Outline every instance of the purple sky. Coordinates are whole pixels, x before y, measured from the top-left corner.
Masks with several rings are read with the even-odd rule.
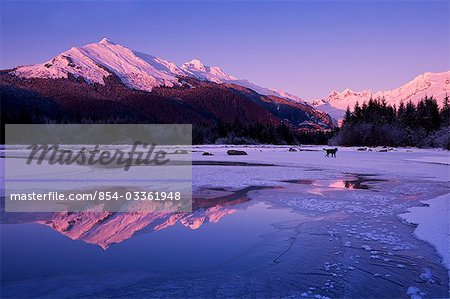
[[[449,70],[449,1],[236,1],[167,1],[82,1],[1,1],[1,48],[0,67],[4,69],[19,65],[43,62],[71,47],[99,41],[104,36],[119,44],[181,64],[196,57],[208,65],[216,65],[237,78],[245,78],[262,86],[286,90],[307,100],[326,96],[333,90],[342,90],[346,88],[382,90],[399,87],[417,75],[426,71],[437,72]]]

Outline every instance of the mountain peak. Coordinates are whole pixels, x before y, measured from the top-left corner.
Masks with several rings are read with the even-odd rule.
[[[100,40],[99,44],[107,44],[114,45],[116,44],[109,39],[105,37],[106,38],[104,38],[101,40]]]
[[[206,66],[198,59],[192,59],[192,60],[183,64],[183,67],[188,69],[192,69],[202,71],[206,71]]]

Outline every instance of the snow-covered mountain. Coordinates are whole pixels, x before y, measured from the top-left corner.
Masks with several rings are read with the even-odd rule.
[[[199,79],[210,81],[217,83],[221,83],[234,84],[247,88],[251,89],[262,95],[267,95],[280,97],[306,103],[300,98],[296,96],[281,90],[276,90],[259,86],[247,80],[243,79],[238,79],[226,73],[218,67],[211,67],[203,65],[198,59],[194,59],[191,61],[184,64],[180,67],[189,74],[194,76]]]
[[[150,55],[135,51],[104,38],[100,42],[90,44],[80,47],[74,47],[62,53],[45,63],[18,67],[12,72],[17,76],[29,78],[66,78],[70,75],[83,78],[90,83],[104,84],[104,78],[113,73],[128,87],[139,90],[151,91],[154,87],[163,86],[172,87],[179,84],[179,77],[194,77],[201,80],[217,83],[236,84],[253,90],[260,94],[276,96],[296,101],[303,101],[299,98],[283,91],[278,91],[262,87],[245,80],[241,80],[226,73],[217,66],[206,66],[199,59],[194,59],[178,67],[175,63]]]
[[[177,84],[178,80],[177,76],[184,75],[183,71],[173,63],[164,60],[156,57],[133,51],[125,47],[116,44],[105,38],[98,43],[94,43],[81,47],[74,47],[60,54],[46,63],[28,66],[19,67],[13,72],[19,76],[33,78],[67,78],[69,74],[86,79],[88,82],[104,84],[104,78],[113,73],[117,75],[125,85],[135,89],[151,91],[153,87],[162,85],[171,86]]]
[[[137,90],[152,91],[154,87],[164,86],[168,87],[181,86],[184,78],[195,78],[202,81],[224,84],[233,84],[250,89],[262,95],[280,97],[295,102],[299,102],[310,107],[308,103],[296,96],[286,92],[260,86],[244,79],[239,79],[226,73],[220,67],[204,65],[199,59],[194,59],[179,66],[172,62],[150,55],[135,51],[104,38],[100,42],[72,48],[41,64],[18,67],[11,72],[18,77],[55,79],[73,77],[82,78],[89,83],[105,84],[105,78],[111,75],[115,75],[128,87]],[[400,105],[401,100],[405,102],[411,100],[416,103],[426,95],[435,97],[441,102],[446,93],[450,93],[450,71],[439,73],[424,73],[401,87],[393,90],[373,92],[369,90],[355,91],[348,89],[341,92],[334,91],[325,98],[313,101],[312,106],[327,113],[335,119],[341,119],[347,107],[353,108],[356,102],[362,103],[372,98],[384,98],[390,104]]]
[[[341,92],[334,91],[325,98],[313,101],[313,106],[318,109],[327,113],[335,119],[342,119],[347,107],[353,108],[358,101],[361,104],[371,98],[384,98],[389,104],[398,106],[402,101],[406,103],[410,100],[416,104],[422,98],[426,96],[433,96],[437,99],[439,104],[441,104],[446,94],[450,94],[450,71],[435,73],[428,72],[420,75],[399,88],[387,91],[381,91],[373,92],[369,90],[359,91],[355,91],[348,89]]]
[[[72,122],[87,121],[107,121],[163,123],[191,123],[196,125],[213,126],[219,121],[232,123],[238,120],[242,123],[276,127],[286,123],[292,129],[305,131],[328,130],[334,127],[335,123],[327,114],[317,110],[299,98],[284,92],[262,87],[245,80],[241,80],[226,73],[218,67],[205,65],[197,59],[192,60],[179,66],[172,62],[118,45],[107,39],[103,39],[99,42],[72,48],[41,64],[22,66],[0,72],[0,95],[8,110],[9,120],[13,122],[27,121],[31,119],[36,122],[60,121],[62,119]]]
[[[222,70],[218,67],[213,66],[213,67],[208,66],[204,65],[199,59],[194,59],[190,61],[183,64],[181,68],[184,70],[186,75],[192,75],[199,79],[210,81],[217,83],[223,83],[228,81],[239,80],[232,76],[227,74]]]

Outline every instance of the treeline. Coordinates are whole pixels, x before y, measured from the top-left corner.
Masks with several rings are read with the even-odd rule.
[[[327,144],[329,139],[335,133],[328,131],[323,131],[303,130],[295,129],[284,124],[278,126],[262,124],[258,123],[254,124],[244,124],[236,119],[233,123],[227,123],[220,120],[214,123],[206,125],[193,125],[193,144],[276,144],[280,145],[315,144]]]
[[[3,92],[0,105],[1,127],[0,132],[1,138],[0,142],[4,145],[5,139],[4,124],[75,124],[134,124],[157,123],[165,123],[137,113],[129,109],[102,109],[98,111],[70,111],[63,110],[54,100],[39,96],[23,89],[19,94],[16,90],[13,97],[10,93]],[[333,132],[316,131],[312,129],[298,129],[286,124],[282,124],[277,126],[265,123],[248,123],[236,119],[230,123],[220,119],[201,123],[193,124],[193,144],[278,144],[282,145],[311,144],[327,144],[330,137],[333,136]],[[189,120],[183,123],[190,123]]]
[[[357,102],[352,113],[348,107],[345,114],[342,126],[339,132],[330,141],[331,144],[349,146],[405,146],[428,147],[437,147],[450,149],[450,137],[449,132],[450,128],[449,117],[449,96],[445,97],[442,108],[440,110],[436,99],[431,96],[423,98],[416,106],[410,101],[405,104],[402,102],[399,107],[388,105],[384,99],[371,99],[361,105]]]

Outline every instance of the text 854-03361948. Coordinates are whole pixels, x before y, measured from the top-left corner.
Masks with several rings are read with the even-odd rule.
[[[103,192],[98,192],[97,197],[98,195],[98,200],[114,200],[125,199],[129,201],[133,200],[138,201],[138,200],[159,201],[180,201],[182,196],[181,192],[167,191],[129,191],[122,194],[119,192],[114,192],[107,191]]]

